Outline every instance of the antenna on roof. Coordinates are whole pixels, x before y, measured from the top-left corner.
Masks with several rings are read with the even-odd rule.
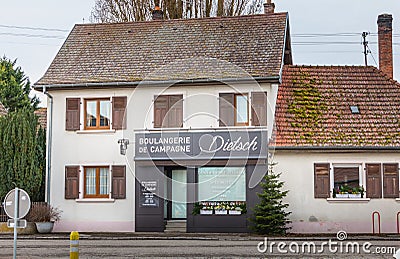
[[[371,33],[367,32],[364,32],[362,33],[363,41],[362,43],[364,47],[364,51],[363,54],[364,52],[365,66],[369,65],[368,64],[367,59],[367,55],[372,52],[366,49],[368,48],[369,50],[368,45],[368,40],[367,42],[366,37]]]

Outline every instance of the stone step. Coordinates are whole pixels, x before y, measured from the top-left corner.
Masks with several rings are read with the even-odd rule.
[[[185,232],[187,231],[186,226],[186,220],[170,220],[166,221],[165,231],[163,232]]]

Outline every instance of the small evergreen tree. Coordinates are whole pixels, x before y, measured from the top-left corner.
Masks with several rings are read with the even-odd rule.
[[[284,235],[288,229],[291,229],[286,225],[290,222],[288,218],[291,212],[286,211],[289,205],[283,203],[282,199],[287,195],[288,191],[283,191],[281,190],[284,184],[279,178],[281,174],[274,173],[273,168],[276,164],[269,164],[268,172],[265,176],[264,179],[260,184],[263,189],[263,192],[257,194],[261,200],[255,207],[253,211],[255,215],[249,220],[255,224],[251,227],[256,233],[272,235]]]

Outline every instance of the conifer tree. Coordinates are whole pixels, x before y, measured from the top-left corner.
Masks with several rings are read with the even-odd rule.
[[[45,169],[45,131],[39,126],[38,119],[31,108],[25,108],[13,112],[9,112],[6,116],[0,118],[0,180],[0,198],[2,201],[8,191],[17,186],[24,189],[31,197],[31,201],[44,201],[44,195],[43,189]]]
[[[12,61],[4,57],[0,59],[0,101],[9,112],[15,111],[19,109],[27,108],[31,108],[36,109],[39,103],[39,100],[36,96],[30,97],[29,96],[31,89],[30,81],[20,67],[16,67],[16,60]]]
[[[282,191],[282,189],[284,182],[280,181],[279,178],[281,174],[278,174],[273,171],[274,164],[270,164],[268,170],[268,174],[266,174],[263,180],[260,184],[264,192],[257,194],[260,200],[253,210],[254,214],[250,220],[253,224],[252,228],[256,233],[272,235],[284,235],[289,228],[288,226],[289,221],[288,217],[291,212],[286,211],[289,205],[284,203],[283,202],[283,198],[287,195],[288,191]]]

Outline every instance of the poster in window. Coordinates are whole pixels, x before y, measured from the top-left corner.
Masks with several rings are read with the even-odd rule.
[[[159,206],[159,198],[156,194],[158,190],[158,182],[156,181],[142,181],[141,183],[140,196],[139,206],[142,207],[154,208],[158,208]]]

